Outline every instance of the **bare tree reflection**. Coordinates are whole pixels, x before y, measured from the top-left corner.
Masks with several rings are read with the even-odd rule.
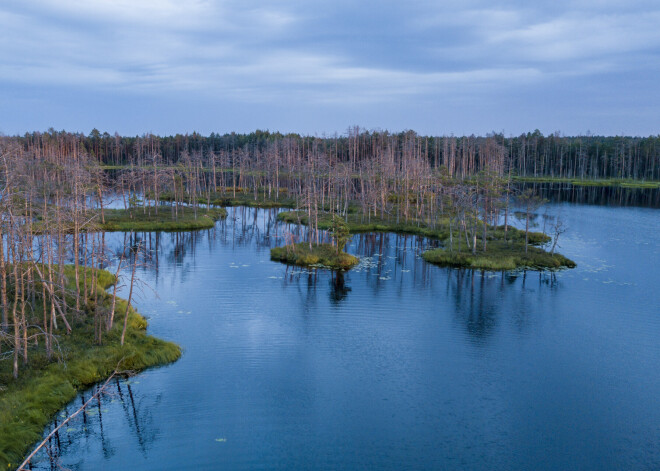
[[[344,273],[341,271],[333,271],[331,275],[330,284],[331,288],[330,293],[330,299],[333,304],[339,304],[341,301],[345,300],[351,290],[351,288],[346,285],[345,280]]]
[[[158,436],[158,429],[155,425],[150,410],[158,405],[161,396],[154,397],[137,395],[131,385],[131,379],[121,379],[117,378],[113,388],[109,388],[97,397],[97,401],[91,405],[81,414],[70,422],[62,430],[58,431],[32,462],[32,469],[39,470],[52,469],[78,469],[84,465],[81,450],[91,452],[98,449],[107,460],[115,455],[121,444],[114,444],[112,438],[106,434],[106,421],[111,421],[113,429],[122,421],[127,424],[132,436],[145,457]],[[59,419],[68,416],[70,408],[77,409],[72,401],[53,421],[46,434],[57,427]],[[85,401],[85,396],[96,393],[98,386],[94,386],[90,391],[81,394],[77,400]]]

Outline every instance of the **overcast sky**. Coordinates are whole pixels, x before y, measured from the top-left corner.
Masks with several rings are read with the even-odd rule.
[[[93,128],[122,134],[250,131],[258,128],[319,135],[345,132],[349,125],[396,131],[411,129],[427,134],[483,134],[493,131],[516,134],[537,129],[545,132],[645,135],[660,134],[660,1],[652,0],[433,1],[429,0],[368,1],[352,0],[1,0],[0,5],[0,133],[9,134],[53,128],[88,133]]]

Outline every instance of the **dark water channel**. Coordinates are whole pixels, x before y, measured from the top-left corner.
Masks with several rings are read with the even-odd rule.
[[[347,251],[363,257],[359,267],[338,280],[329,272],[294,269],[269,260],[269,248],[282,243],[284,226],[273,226],[274,211],[231,208],[229,219],[207,232],[141,235],[159,255],[140,275],[159,295],[146,288],[135,304],[150,320],[150,333],[179,343],[185,350],[180,362],[149,371],[115,385],[88,413],[60,433],[53,450],[59,454],[59,465],[78,470],[165,469],[491,469],[514,470],[543,469],[660,469],[660,212],[655,209],[552,204],[553,212],[561,211],[569,229],[560,243],[562,252],[578,262],[578,269],[556,273],[487,273],[439,268],[425,263],[419,255],[426,242],[416,237],[381,234],[355,236]],[[46,470],[54,464],[42,453],[38,467]],[[109,245],[124,235],[108,234]],[[72,410],[83,400],[80,396],[68,409]]]

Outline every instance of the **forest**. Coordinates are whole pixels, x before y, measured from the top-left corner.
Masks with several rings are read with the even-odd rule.
[[[255,160],[255,166],[277,154],[290,159],[297,154],[304,155],[313,150],[326,155],[328,159],[354,163],[388,154],[398,159],[410,156],[427,161],[430,168],[444,168],[449,176],[463,178],[485,169],[495,154],[505,161],[513,174],[522,177],[543,177],[581,179],[623,179],[660,181],[660,136],[639,137],[619,136],[563,136],[558,132],[545,136],[537,130],[516,136],[507,137],[500,133],[493,133],[486,136],[423,136],[411,131],[392,133],[385,131],[369,131],[353,125],[342,135],[316,137],[257,130],[248,134],[211,134],[205,137],[197,133],[162,137],[151,134],[130,137],[94,130],[88,135],[54,131],[27,133],[23,136],[1,138],[19,142],[25,149],[62,147],[88,153],[105,166],[121,166],[146,162],[149,156],[158,155],[164,165],[172,165],[185,158],[185,154],[196,155],[208,161],[215,159],[225,163],[246,159]]]

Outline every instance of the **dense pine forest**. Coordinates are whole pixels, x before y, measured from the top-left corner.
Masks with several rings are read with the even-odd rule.
[[[94,130],[88,135],[53,131],[28,133],[21,137],[4,137],[4,141],[16,141],[28,152],[88,153],[105,166],[123,166],[133,164],[150,164],[155,157],[164,165],[176,164],[188,156],[203,160],[206,166],[216,165],[235,166],[241,164],[257,167],[275,162],[281,166],[291,166],[293,161],[303,159],[313,154],[325,156],[326,160],[353,163],[389,158],[395,161],[404,161],[412,158],[424,160],[431,168],[444,168],[449,176],[464,178],[486,168],[494,158],[500,160],[507,170],[518,176],[588,179],[613,179],[660,180],[660,136],[639,137],[590,135],[569,137],[557,133],[545,136],[539,130],[514,137],[494,133],[484,137],[474,136],[423,136],[411,131],[396,133],[384,131],[367,131],[357,127],[350,127],[344,135],[316,137],[256,130],[249,134],[228,133],[223,135],[212,133],[207,138],[197,133],[162,137],[150,134],[136,137],[127,137]]]

